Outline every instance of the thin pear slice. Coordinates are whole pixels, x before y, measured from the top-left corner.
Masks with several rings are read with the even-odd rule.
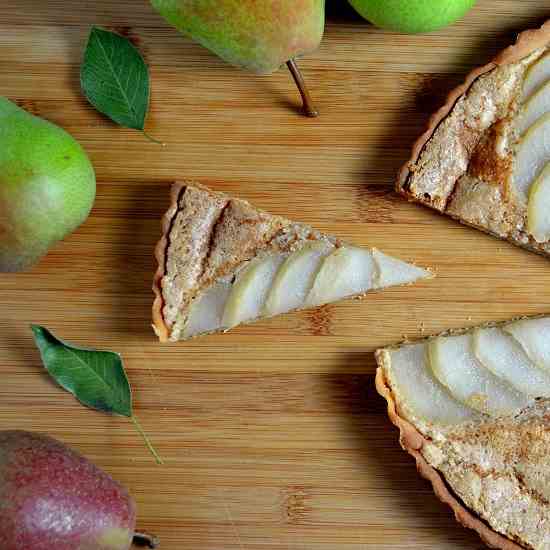
[[[374,279],[377,273],[377,268],[371,251],[353,247],[342,247],[336,249],[328,256],[324,260],[319,271],[306,301],[307,306],[318,306],[348,297],[365,293],[374,286]]]
[[[528,130],[519,143],[516,155],[512,179],[513,186],[519,198],[527,203],[531,186],[539,175],[544,167],[550,160],[550,112],[542,117]]]
[[[550,163],[549,161],[531,188],[529,196],[528,211],[528,230],[537,242],[542,243],[546,242],[550,240]]]
[[[531,397],[550,397],[550,374],[535,366],[514,338],[498,328],[487,328],[474,331],[474,351],[476,356],[483,365],[494,374],[507,382],[521,392]]]
[[[527,131],[533,124],[545,114],[550,112],[550,80],[549,80],[531,96],[521,110],[517,119],[517,129],[520,135]]]
[[[266,301],[263,312],[267,316],[272,316],[283,313],[302,307],[311,288],[324,258],[334,250],[333,244],[322,241],[308,244],[288,257],[278,271]]]
[[[540,88],[546,82],[550,80],[550,53],[547,53],[536,61],[528,70],[525,76],[522,91],[522,99],[525,100]]]
[[[425,423],[440,425],[448,425],[457,424],[477,417],[477,413],[457,400],[435,379],[427,361],[425,343],[408,345],[395,350],[387,351],[390,355],[390,367],[387,372],[388,380],[392,388],[393,393],[397,396],[397,401],[400,412],[414,424],[418,426],[418,420]]]
[[[285,260],[285,256],[281,254],[273,254],[252,260],[249,265],[237,277],[225,306],[222,322],[223,326],[229,329],[243,322],[249,321],[260,317],[266,298],[281,265]]]
[[[433,373],[440,383],[444,385],[457,400],[474,409],[493,416],[514,413],[530,404],[533,401],[493,374],[479,363],[472,350],[472,336],[468,334],[456,336],[439,337],[431,341],[428,345],[430,364]]]
[[[513,336],[536,366],[550,372],[550,317],[535,319],[528,319],[517,321],[508,325],[503,328],[506,332]]]
[[[184,337],[189,338],[198,334],[209,333],[221,329],[223,326],[222,322],[225,305],[231,291],[231,284],[228,282],[219,282],[210,288],[195,300],[191,306],[188,319],[184,329]]]
[[[407,263],[396,258],[388,256],[378,250],[373,249],[372,254],[377,266],[377,273],[374,282],[374,288],[385,288],[391,286],[410,284],[418,280],[431,277],[431,273],[429,271]]]

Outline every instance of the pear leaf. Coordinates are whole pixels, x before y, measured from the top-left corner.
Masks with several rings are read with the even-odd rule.
[[[72,394],[84,405],[93,409],[110,414],[116,414],[130,418],[158,463],[163,462],[152,446],[133,413],[132,406],[132,391],[120,355],[114,352],[81,348],[69,344],[57,338],[46,328],[36,325],[31,325],[35,342],[39,350],[44,367],[56,382],[63,388]]]
[[[74,347],[58,339],[49,331],[43,327],[31,325],[35,341],[39,349],[44,366],[60,386],[71,393],[84,405],[102,412],[132,417],[132,399],[130,386],[120,356],[115,352],[93,350]]]
[[[81,87],[88,101],[99,111],[121,126],[137,130],[144,131],[145,122],[149,107],[150,91],[149,71],[140,53],[129,40],[118,34],[94,26],[90,33],[80,74]]]

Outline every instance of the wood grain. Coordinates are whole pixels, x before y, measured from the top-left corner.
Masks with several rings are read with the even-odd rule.
[[[0,429],[19,428],[45,431],[75,446],[127,485],[138,500],[141,527],[160,534],[163,550],[305,550],[426,549],[463,550],[482,547],[476,536],[456,526],[448,510],[437,502],[400,446],[373,386],[373,349],[402,339],[515,315],[550,311],[547,261],[402,201],[391,192],[392,179],[429,115],[471,67],[483,63],[512,40],[516,31],[539,24],[550,12],[548,0],[481,0],[468,16],[449,29],[424,36],[404,36],[374,29],[335,2],[329,4],[329,21],[322,49],[300,62],[322,115],[314,121],[297,114],[298,98],[285,70],[269,77],[255,77],[232,68],[166,26],[145,1],[3,0],[0,10],[0,93],[68,129],[81,141],[92,157],[98,176],[98,196],[91,218],[29,274],[0,276],[0,370]],[[349,302],[284,317],[182,345],[160,346],[150,330],[151,280],[155,266],[151,252],[159,235],[159,219],[167,206],[169,182],[183,177],[196,179],[219,190],[234,193],[276,213],[301,220],[360,244],[368,244],[437,270],[437,280],[372,295],[360,302]],[[50,382],[42,368],[27,325],[40,322],[73,343],[117,350],[123,354],[134,388],[137,414],[167,463],[157,468],[129,423],[86,410]],[[157,148],[135,132],[118,129],[91,109],[79,94],[78,71],[84,43],[91,24],[113,27],[131,37],[144,53],[152,70],[153,98],[147,131],[168,144]]]

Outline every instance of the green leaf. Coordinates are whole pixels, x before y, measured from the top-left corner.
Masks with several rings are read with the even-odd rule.
[[[119,354],[112,352],[80,348],[71,345],[57,338],[46,328],[36,325],[31,325],[36,344],[39,349],[44,366],[60,386],[71,393],[84,405],[99,411],[113,414],[117,414],[130,418],[139,433],[158,464],[163,464],[162,459],[155,450],[132,411],[132,395],[130,385]]]
[[[82,90],[89,101],[95,108],[121,126],[143,131],[148,110],[150,93],[149,74],[148,69],[139,51],[133,46],[129,40],[117,34],[94,26],[91,31],[85,53],[80,76]]]
[[[72,346],[58,339],[44,327],[33,325],[31,327],[45,367],[58,384],[71,393],[83,404],[89,407],[106,413],[117,414],[132,418],[132,398],[130,386],[119,354],[113,352],[85,349]]]

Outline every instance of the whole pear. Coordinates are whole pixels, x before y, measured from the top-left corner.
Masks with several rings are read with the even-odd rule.
[[[231,64],[261,74],[272,73],[285,63],[318,48],[324,32],[325,10],[325,0],[151,0],[153,7],[172,25]],[[302,94],[307,92],[294,64],[291,69]],[[310,101],[308,96],[304,101]],[[306,105],[310,109],[314,108]]]
[[[95,198],[96,185],[94,170],[85,152],[75,139],[61,128],[22,109],[7,99],[0,96],[0,272],[14,272],[27,270],[43,256],[53,244],[62,239],[77,228],[88,216]]]
[[[135,503],[124,488],[82,456],[54,439],[43,435],[21,431],[2,431],[0,435],[0,549],[8,550],[129,550],[133,538],[136,518]]]
[[[411,34],[429,32],[442,28],[454,22],[465,14],[475,4],[476,0],[349,0],[350,4],[355,8],[358,13],[375,25],[390,30]]]

